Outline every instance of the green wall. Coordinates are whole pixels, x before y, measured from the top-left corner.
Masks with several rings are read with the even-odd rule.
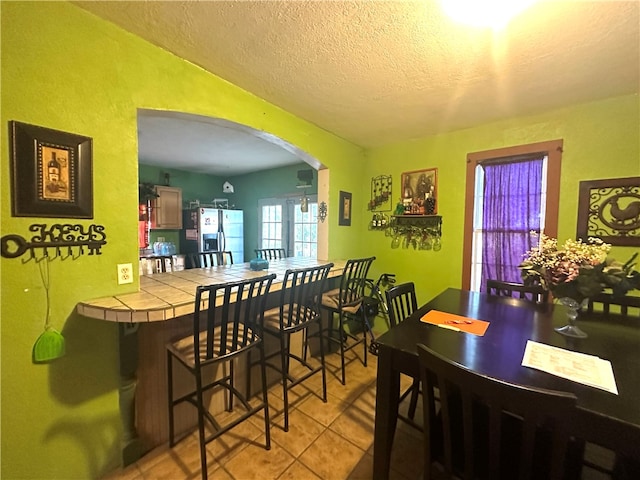
[[[466,157],[467,153],[557,139],[564,139],[562,162],[558,236],[562,240],[576,235],[576,226],[579,180],[640,176],[640,100],[636,94],[561,109],[534,116],[517,118],[450,133],[375,149],[368,152],[368,159],[365,169],[367,178],[387,173],[393,176],[393,197],[399,200],[401,172],[430,168],[438,168],[438,212],[443,218],[443,246],[441,251],[391,250],[390,239],[381,232],[362,230],[363,241],[372,245],[378,257],[372,268],[377,272],[397,272],[399,281],[415,281],[420,302],[427,300],[449,286],[460,287],[461,283]],[[626,260],[636,248],[613,247],[612,255],[620,260]],[[367,214],[365,204],[359,204],[363,215]]]
[[[27,236],[29,224],[63,222],[104,225],[108,242],[100,255],[51,262],[52,324],[66,335],[67,356],[51,364],[33,365],[30,351],[44,324],[44,293],[36,263],[1,258],[1,403],[2,478],[96,478],[120,465],[121,424],[119,419],[117,326],[78,316],[74,308],[79,301],[138,290],[137,274],[133,284],[117,285],[116,264],[130,262],[137,265],[138,251],[136,230],[138,193],[137,108],[160,109],[221,118],[268,132],[296,146],[331,169],[330,202],[337,202],[339,189],[361,194],[361,178],[354,173],[362,171],[364,158],[362,149],[326,132],[197,67],[126,32],[67,2],[1,2],[1,159],[1,233]],[[94,220],[11,217],[7,121],[14,120],[93,137]],[[330,253],[335,258],[357,254],[359,237],[355,235],[363,220],[355,216],[353,228],[338,228],[335,217],[329,225]]]
[[[108,242],[101,255],[51,263],[52,322],[67,338],[67,356],[49,365],[32,365],[31,347],[42,330],[44,319],[44,292],[36,263],[1,258],[1,283],[2,478],[97,478],[119,465],[121,429],[118,404],[118,354],[116,325],[75,315],[77,301],[137,290],[138,279],[131,285],[116,285],[116,263],[137,262],[137,108],[160,109],[221,118],[268,132],[301,149],[329,169],[329,246],[331,259],[376,254],[372,276],[384,271],[398,273],[398,281],[416,281],[421,303],[448,286],[460,286],[466,153],[559,138],[564,139],[559,237],[574,236],[579,180],[640,175],[640,107],[637,94],[620,97],[374,149],[366,152],[246,92],[65,2],[1,2],[1,159],[1,234],[27,235],[29,224],[62,222],[105,225]],[[11,217],[7,125],[10,119],[93,137],[94,219],[87,221]],[[397,199],[402,171],[438,167],[439,212],[443,217],[443,249],[439,252],[389,249],[390,239],[382,233],[367,230],[370,177],[391,173]],[[337,226],[337,205],[340,190],[353,193],[352,227]],[[267,182],[265,176],[234,181],[237,191]],[[617,247],[613,254],[626,258],[633,249]]]

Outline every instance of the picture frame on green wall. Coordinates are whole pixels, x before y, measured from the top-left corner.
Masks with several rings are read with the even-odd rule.
[[[340,191],[339,194],[339,226],[351,226],[352,199],[352,194],[348,192]]]
[[[586,242],[591,237],[598,238],[604,242],[618,246],[640,246],[640,177],[627,177],[623,178],[602,179],[579,182],[579,197],[577,227],[576,237]]]
[[[92,138],[16,121],[9,121],[11,176],[12,216],[20,217],[93,218],[92,153]]]

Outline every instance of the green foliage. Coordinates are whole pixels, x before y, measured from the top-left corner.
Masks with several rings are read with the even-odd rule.
[[[139,185],[139,203],[146,204],[150,200],[152,200],[160,196],[156,192],[154,184],[146,182],[140,182]]]

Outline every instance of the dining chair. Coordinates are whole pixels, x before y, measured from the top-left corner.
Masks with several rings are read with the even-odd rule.
[[[602,311],[606,314],[610,313],[617,313],[635,318],[640,318],[640,296],[627,295],[621,296],[617,296],[609,292],[604,292],[597,295],[590,297],[587,304],[587,311],[592,313],[595,309]]]
[[[172,448],[180,440],[189,437],[188,433],[177,441],[175,437],[174,408],[184,403],[192,404],[197,411],[202,478],[207,479],[207,456],[206,445],[253,415],[264,410],[265,448],[270,449],[269,416],[263,335],[261,328],[268,292],[276,274],[272,274],[247,280],[196,287],[195,310],[193,317],[193,335],[185,337],[167,345],[167,367],[169,426],[169,443]],[[243,354],[249,355],[252,350],[259,351],[262,395],[259,401],[254,398],[250,401],[250,368],[245,368],[248,389],[244,393],[234,385],[234,365]],[[234,400],[238,400],[245,410],[232,418],[225,415],[225,420],[217,420],[206,401],[216,390],[227,392],[224,397],[227,411],[233,411]],[[174,393],[174,361],[181,366],[180,373],[186,372],[193,376],[195,385],[185,394],[180,392],[176,399]]]
[[[419,343],[418,348],[420,373],[423,386],[424,452],[425,460],[424,479],[439,478],[483,478],[496,479],[537,478],[562,479],[577,459],[569,453],[569,428],[573,420],[577,399],[572,393],[546,390],[508,383],[495,378],[479,374],[445,357]],[[435,410],[434,387],[439,389],[439,412]]]
[[[287,257],[286,252],[284,248],[267,248],[263,249],[256,249],[254,250],[257,257],[268,260],[273,260],[282,259]]]
[[[512,282],[508,282],[492,279],[487,279],[486,284],[488,295],[503,296],[524,299],[537,303],[544,303],[548,301],[549,295],[548,291],[544,289],[541,285],[528,285]]]
[[[413,282],[402,283],[389,289],[385,293],[389,318],[390,328],[394,328],[398,323],[404,320],[418,309],[415,287]],[[398,414],[398,418],[419,429],[423,428],[414,421],[420,389],[420,378],[414,378],[411,386],[404,391],[400,397],[399,402],[403,402],[410,395],[408,411],[406,416]]]
[[[346,385],[345,368],[345,353],[362,343],[364,348],[363,365],[367,366],[367,344],[368,322],[366,316],[366,309],[360,308],[365,295],[365,284],[369,268],[376,257],[372,256],[367,258],[349,259],[346,263],[340,281],[340,287],[329,291],[322,295],[321,308],[329,312],[329,323],[326,330],[322,328],[319,334],[330,345],[337,344],[340,350],[341,366],[341,384]],[[334,314],[338,316],[337,332],[334,328]],[[353,321],[351,325],[346,324],[349,318]],[[358,328],[353,326],[353,322],[359,323]],[[362,335],[358,335],[358,329],[361,329]]]
[[[327,277],[334,263],[329,263],[321,266],[287,270],[284,275],[280,297],[279,306],[266,311],[264,317],[264,332],[271,335],[279,340],[280,349],[266,356],[266,365],[280,373],[282,382],[284,406],[284,432],[289,430],[289,390],[320,372],[322,380],[322,399],[325,404],[327,399],[325,360],[323,342],[319,341],[319,363],[311,361],[306,355],[309,337],[307,333],[308,329],[314,327],[321,330],[321,320],[320,303]],[[300,351],[292,351],[292,335],[301,334],[303,344]],[[294,375],[291,370],[297,366],[302,367]],[[269,362],[275,357],[279,357],[279,362]]]

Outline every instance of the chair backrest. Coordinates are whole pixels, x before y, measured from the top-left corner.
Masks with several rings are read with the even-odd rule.
[[[423,345],[418,345],[421,378],[423,385],[425,448],[425,478],[429,479],[433,460],[439,461],[445,471],[445,478],[453,478],[454,474],[466,479],[477,478],[554,478],[562,478],[569,439],[569,427],[573,419],[577,399],[573,394],[521,386],[478,374],[457,363],[451,361]],[[434,387],[439,389],[440,412],[436,415]],[[434,454],[432,442],[441,446],[442,454]],[[442,455],[442,461],[433,458]]]
[[[338,309],[347,306],[351,306],[359,304],[362,300],[364,296],[365,284],[369,269],[376,256],[358,259],[351,259],[346,262],[341,278],[338,305]]]
[[[193,253],[189,254],[189,258],[191,266],[191,268],[202,268],[213,267],[218,265],[218,261],[217,252],[200,252],[198,253]]]
[[[490,295],[503,296],[524,299],[537,303],[543,303],[548,301],[549,295],[548,291],[544,289],[541,285],[526,285],[517,283],[507,282],[491,279],[486,280],[487,292]]]
[[[415,292],[415,287],[413,282],[402,283],[387,290],[385,293],[390,323],[390,327],[392,328],[412,314],[417,308],[417,300]]]
[[[266,304],[267,294],[276,275],[271,274],[247,280],[202,286],[196,287],[195,310],[193,318],[194,361],[197,368],[211,359],[219,360],[240,353],[247,347],[252,345],[261,340],[261,327]],[[202,329],[202,322],[206,323],[206,328]]]
[[[141,261],[151,264],[151,272],[146,273],[170,272],[174,270],[173,257],[170,255],[157,255],[153,256],[141,257]]]
[[[330,263],[324,265],[306,268],[286,270],[282,286],[280,305],[280,329],[294,331],[305,326],[310,322],[317,320],[320,316],[320,304],[328,275],[334,264]]]
[[[233,258],[232,252],[230,251],[223,251],[221,252],[217,252],[216,257],[217,264],[218,266],[227,265],[231,265],[234,263]]]
[[[605,292],[589,298],[587,307],[587,311],[591,312],[595,310],[601,310],[605,313],[619,313],[623,315],[636,318],[640,318],[640,297],[638,296],[627,295],[623,296],[615,296],[611,293]]]
[[[267,248],[263,249],[255,249],[255,253],[258,258],[269,260],[274,260],[279,259],[286,258],[286,252],[284,248]]]

